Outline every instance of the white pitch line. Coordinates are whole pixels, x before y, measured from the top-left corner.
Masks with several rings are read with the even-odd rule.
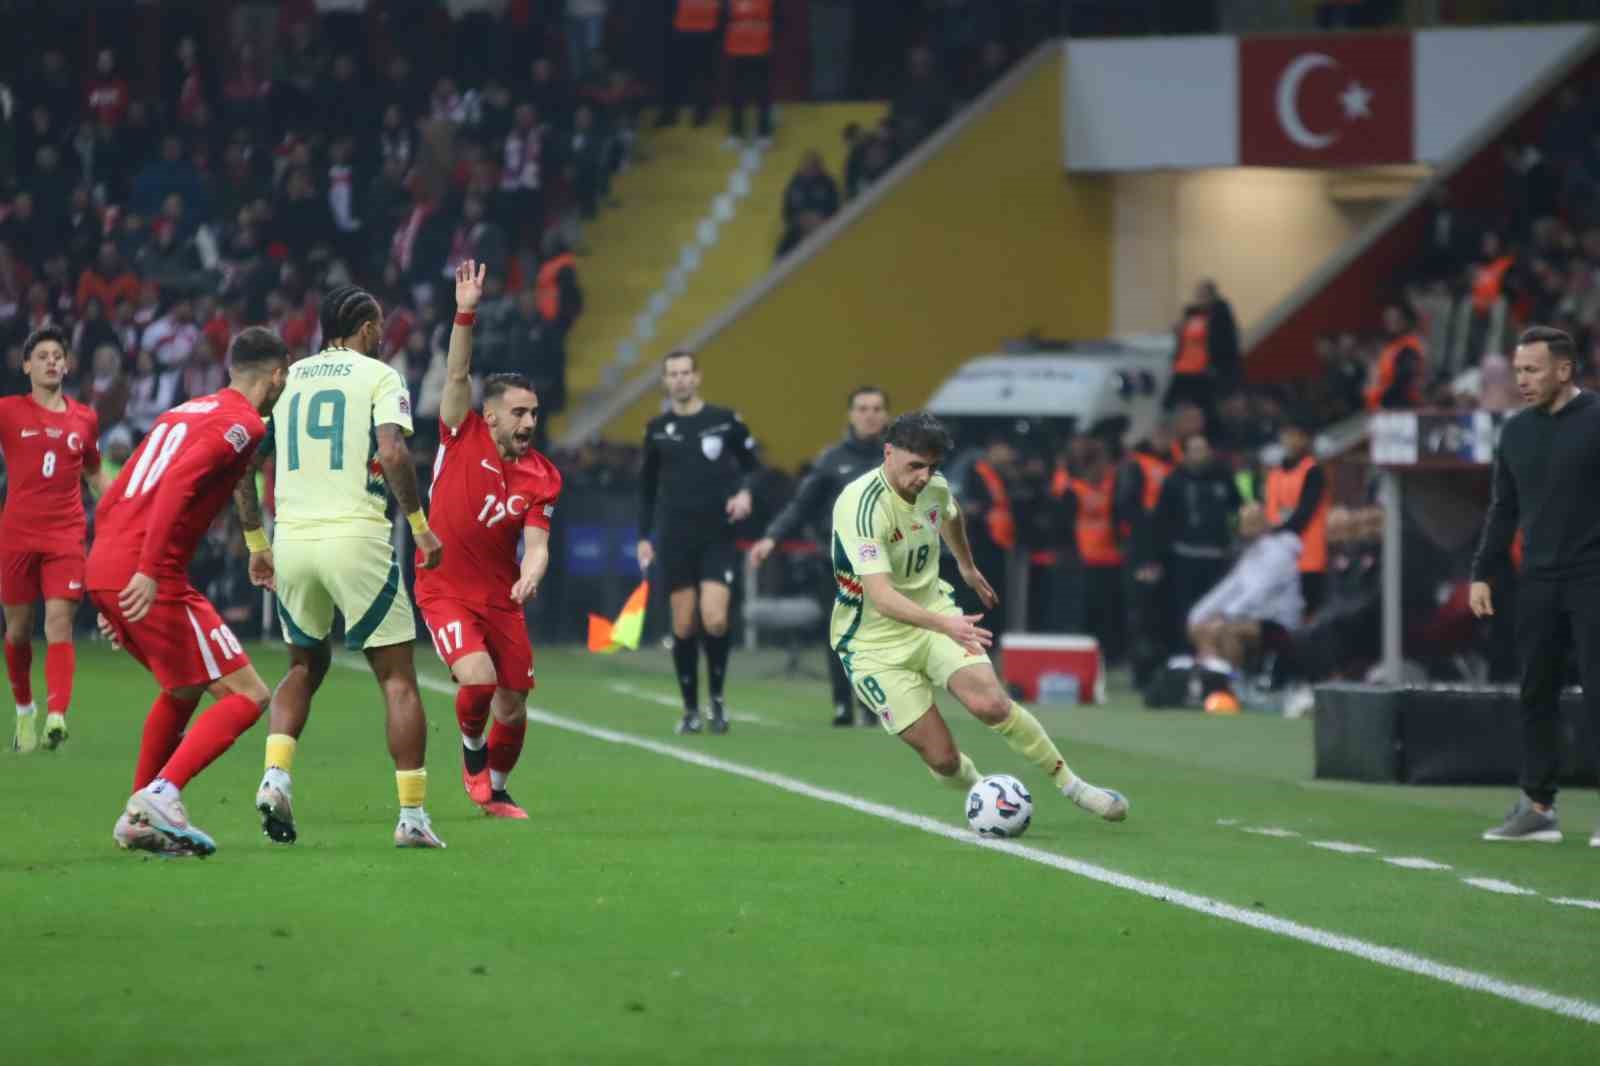
[[[675,760],[758,782],[787,792],[850,809],[969,846],[1000,852],[1199,913],[1365,960],[1371,963],[1600,1026],[1600,1004],[1505,980],[1398,949],[1372,943],[1234,905],[1017,842],[977,837],[968,829],[788,777],[714,757],[697,750],[592,725],[530,707],[529,720],[608,743],[632,747]],[[432,677],[419,676],[419,685],[439,692],[454,693],[455,687]],[[352,668],[364,668],[364,664],[344,663]]]
[[[1383,861],[1387,864],[1406,869],[1432,871],[1440,871],[1453,869],[1450,865],[1439,863],[1433,860],[1420,857],[1384,857]]]
[[[1269,827],[1247,827],[1242,830],[1251,834],[1282,839],[1297,838],[1301,835],[1296,831],[1278,827],[1267,826]]]
[[[612,691],[682,711],[682,701],[628,683],[614,682],[607,685]],[[771,725],[775,724],[760,716],[729,710],[726,715],[730,720],[762,725]]]
[[[1600,900],[1591,900],[1571,898],[1551,898],[1550,902],[1560,905],[1571,906],[1594,910],[1600,910]]]
[[[1352,843],[1337,841],[1309,841],[1310,845],[1317,848],[1345,854],[1374,854],[1376,849],[1366,846]]]
[[[1515,896],[1535,896],[1539,894],[1531,890],[1499,879],[1471,877],[1461,879],[1464,883],[1470,886],[1499,894]]]

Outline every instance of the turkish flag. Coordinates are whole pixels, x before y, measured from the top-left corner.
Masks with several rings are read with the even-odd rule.
[[[1240,164],[1250,166],[1346,166],[1413,162],[1414,152],[1413,59],[1411,35],[1401,33],[1242,38],[1239,43]]]

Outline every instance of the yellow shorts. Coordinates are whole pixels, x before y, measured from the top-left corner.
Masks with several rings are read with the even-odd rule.
[[[914,724],[933,706],[935,688],[946,688],[951,676],[964,667],[990,661],[986,655],[973,655],[944,634],[907,626],[907,640],[891,646],[851,649],[839,655],[858,697],[879,716],[882,727],[891,734],[899,734]]]
[[[278,614],[286,643],[309,648],[324,643],[331,631],[335,609],[345,618],[345,646],[354,651],[415,641],[416,631],[412,608],[392,545],[386,539],[350,537],[308,541],[276,541],[273,546]]]

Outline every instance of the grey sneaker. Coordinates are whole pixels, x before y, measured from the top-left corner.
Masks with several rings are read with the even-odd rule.
[[[1540,812],[1526,796],[1521,796],[1500,825],[1483,832],[1482,839],[1489,841],[1525,841],[1545,843],[1560,843],[1563,838],[1556,813],[1553,808],[1548,812]]]

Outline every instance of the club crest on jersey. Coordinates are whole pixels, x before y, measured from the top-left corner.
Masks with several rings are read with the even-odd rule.
[[[249,446],[250,438],[248,430],[240,424],[234,423],[224,432],[224,438],[236,453],[241,453]]]
[[[930,526],[937,527],[939,521],[940,513],[939,509],[935,508],[929,510],[928,515],[928,519]]]
[[[411,412],[411,403],[409,397],[406,393],[402,392],[398,398],[398,406],[401,413],[409,416]]]
[[[706,460],[715,461],[721,456],[723,449],[723,439],[719,436],[707,436],[701,438],[701,448]]]

